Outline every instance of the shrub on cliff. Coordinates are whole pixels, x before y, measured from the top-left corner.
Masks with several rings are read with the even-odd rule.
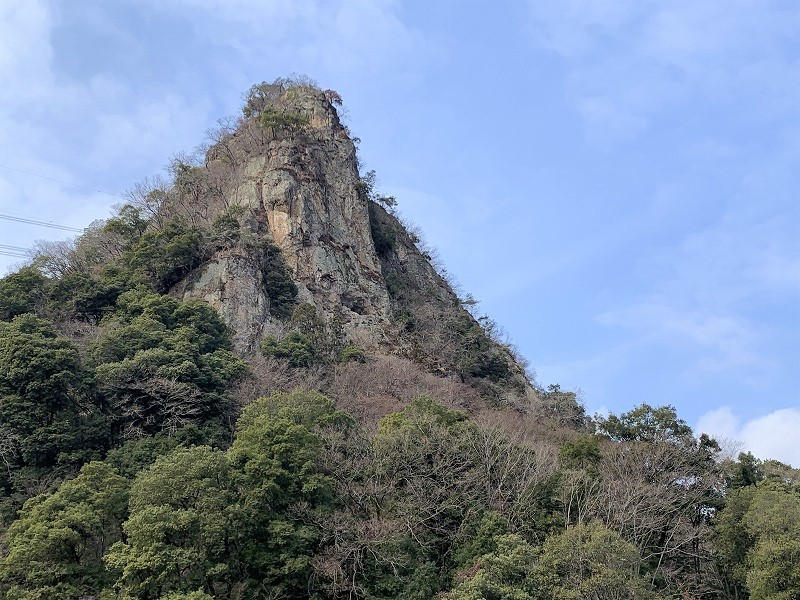
[[[283,339],[279,340],[273,336],[267,336],[263,341],[260,348],[263,355],[286,360],[291,367],[297,368],[310,366],[319,360],[317,353],[313,344],[308,337],[298,332],[291,332]]]
[[[269,109],[262,112],[258,117],[258,121],[261,126],[265,128],[293,133],[302,130],[309,124],[309,120],[307,116],[297,113]]]
[[[292,279],[287,266],[278,247],[270,242],[264,242],[261,248],[263,285],[270,302],[269,310],[273,316],[283,319],[291,317],[298,290],[296,285]]]

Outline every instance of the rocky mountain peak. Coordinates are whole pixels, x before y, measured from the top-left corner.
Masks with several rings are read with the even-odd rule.
[[[434,372],[501,386],[523,395],[531,390],[523,369],[506,346],[496,341],[466,310],[448,283],[431,264],[429,256],[417,247],[418,238],[410,234],[385,202],[373,191],[371,177],[361,175],[354,143],[337,115],[338,94],[308,85],[285,85],[280,82],[251,87],[241,117],[234,126],[221,130],[206,153],[204,165],[192,174],[204,183],[185,195],[178,194],[174,206],[207,224],[226,218],[236,220],[241,234],[238,243],[220,245],[214,253],[172,290],[177,297],[203,299],[216,308],[233,330],[236,349],[249,354],[267,336],[282,337],[296,326],[290,315],[301,306],[338,338],[340,346],[345,344],[407,356]],[[294,287],[290,306],[284,306],[286,288],[274,289],[275,270],[284,269]]]
[[[340,321],[347,335],[365,343],[380,337],[390,318],[390,301],[371,234],[369,208],[358,171],[355,148],[328,97],[319,90],[301,87],[285,91],[276,97],[257,98],[237,128],[208,151],[206,168],[211,172],[228,170],[226,189],[216,203],[242,215],[247,227],[258,236],[267,238],[278,247],[297,287],[297,301],[315,306],[323,319]],[[182,296],[203,298],[219,310],[236,332],[236,344],[242,351],[252,350],[265,332],[274,332],[282,327],[270,313],[270,300],[260,264],[240,247],[224,248],[182,284]]]

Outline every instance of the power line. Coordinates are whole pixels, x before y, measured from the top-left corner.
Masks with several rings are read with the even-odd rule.
[[[67,226],[50,222],[45,222],[27,218],[25,217],[20,217],[12,215],[0,213],[0,219],[1,219],[51,228],[66,231],[77,232],[79,233],[84,231],[84,229]]]
[[[19,173],[44,179],[62,184],[67,185],[102,194],[117,198],[123,198],[120,195],[97,189],[61,180],[28,171],[18,169],[0,164],[0,168]]]
[[[10,245],[0,244],[0,249],[8,251],[24,252],[28,252],[29,248],[14,246]]]
[[[15,257],[18,258],[30,258],[31,255],[29,254],[16,253],[0,250],[0,255],[5,256]]]

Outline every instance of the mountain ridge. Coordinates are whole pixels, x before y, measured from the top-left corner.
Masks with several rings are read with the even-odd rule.
[[[441,374],[476,379],[489,377],[497,395],[525,396],[533,391],[522,366],[505,345],[486,335],[446,280],[436,270],[382,196],[375,193],[371,179],[360,174],[356,148],[346,128],[341,124],[334,103],[338,95],[306,85],[261,84],[250,89],[241,120],[232,128],[222,132],[205,153],[203,164],[192,168],[191,186],[176,182],[179,195],[164,203],[158,210],[180,215],[195,223],[208,225],[223,215],[234,215],[244,233],[270,241],[280,252],[297,291],[296,303],[311,305],[325,323],[335,323],[344,343],[406,356]],[[234,331],[234,347],[251,354],[265,336],[285,336],[287,323],[270,312],[270,294],[264,285],[263,264],[241,244],[220,248],[171,289],[174,296],[185,299],[200,298],[212,305]],[[446,332],[433,330],[430,324],[439,321],[467,330],[481,357],[447,359],[448,347],[459,343]],[[439,344],[421,343],[420,329],[426,329],[426,339],[438,338]],[[507,391],[494,386],[504,378]],[[470,360],[486,364],[463,364]]]

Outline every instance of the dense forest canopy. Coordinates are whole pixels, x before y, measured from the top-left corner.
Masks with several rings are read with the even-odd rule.
[[[204,219],[181,208],[215,191],[203,164],[175,163],[172,182],[141,188],[107,222],[95,224],[74,242],[43,247],[35,260],[0,280],[0,517],[1,528],[0,597],[10,599],[138,598],[148,600],[303,598],[568,600],[641,598],[792,599],[800,598],[800,470],[747,454],[725,458],[716,440],[696,435],[671,407],[642,404],[621,415],[588,417],[574,392],[535,385],[527,404],[503,402],[501,391],[526,386],[494,339],[492,322],[472,319],[462,306],[447,315],[446,340],[415,305],[418,292],[402,277],[386,278],[396,309],[394,317],[410,351],[393,355],[342,341],[341,328],[303,301],[276,244],[253,235],[244,213],[232,208]],[[216,251],[233,245],[259,257],[272,316],[285,325],[282,335],[265,335],[257,354],[235,353],[229,328],[215,310],[200,300],[180,301],[170,290]],[[247,96],[240,125],[300,136],[309,120],[281,104],[295,91],[314,84],[306,80],[280,80],[254,87]],[[360,192],[369,204],[374,247],[389,270],[400,234],[389,217],[395,201],[374,192],[374,177],[365,176]],[[327,102],[341,104],[338,94],[328,90]]]

